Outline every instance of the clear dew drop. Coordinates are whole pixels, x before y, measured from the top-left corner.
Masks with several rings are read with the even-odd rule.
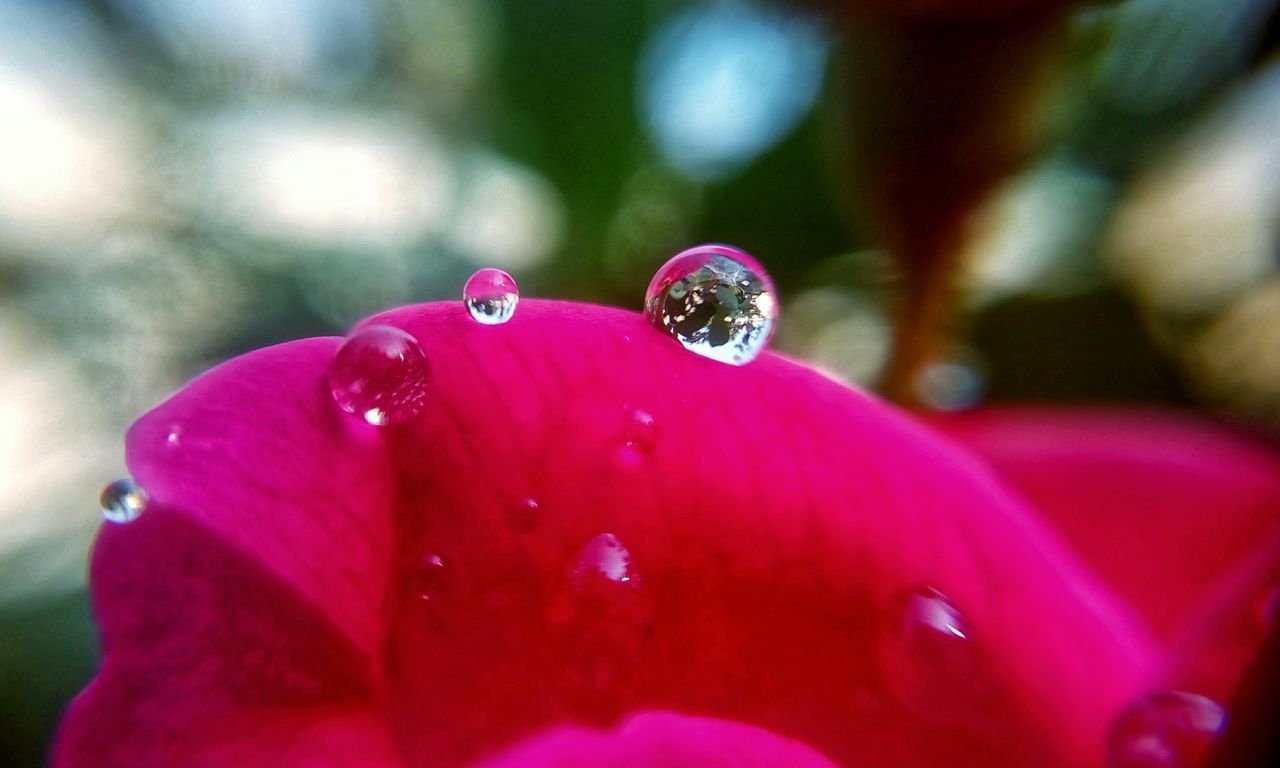
[[[650,324],[699,355],[734,365],[748,364],[765,349],[774,330],[777,314],[776,292],[769,276],[751,256],[738,249],[721,245],[702,245],[682,252],[671,259],[657,272],[646,292],[645,313]]]
[[[981,709],[981,702],[990,695],[980,654],[967,618],[944,594],[935,589],[926,587],[911,591],[900,599],[897,618],[882,640],[882,664],[889,689],[905,708],[924,720],[943,725],[963,724]]]
[[[614,534],[602,533],[589,540],[579,551],[569,567],[566,589],[549,611],[548,618],[561,642],[568,682],[578,688],[598,692],[606,691],[627,678],[634,671],[645,641],[652,632],[653,610],[652,600],[629,551]]]
[[[101,512],[104,519],[113,523],[127,523],[137,519],[145,511],[148,500],[146,492],[131,478],[126,477],[114,481],[105,486],[100,493],[99,500]]]
[[[358,330],[348,338],[331,361],[328,373],[328,381],[333,399],[343,411],[358,416],[374,426],[386,426],[405,422],[419,413],[426,403],[429,377],[429,364],[425,353],[416,339],[405,331],[385,325],[372,325]]]
[[[472,318],[485,325],[494,325],[506,323],[514,316],[519,300],[519,293],[517,284],[509,274],[496,268],[485,268],[474,273],[467,281],[464,288],[464,302]]]
[[[1143,696],[1124,709],[1114,721],[1108,737],[1108,765],[1112,768],[1193,768],[1201,763],[1210,746],[1225,724],[1226,712],[1219,704],[1203,696],[1179,691],[1160,691]]]
[[[427,553],[420,558],[410,576],[410,588],[414,594],[423,600],[428,601],[438,600],[448,592],[453,582],[454,576],[450,563],[444,556],[437,553]]]

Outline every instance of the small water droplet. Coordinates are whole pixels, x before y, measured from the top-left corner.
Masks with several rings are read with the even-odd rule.
[[[621,444],[618,450],[619,461],[625,466],[636,467],[643,463],[645,457],[653,452],[657,439],[657,426],[655,418],[647,411],[637,408],[628,407],[621,435]]]
[[[882,645],[883,667],[889,688],[907,709],[923,719],[940,724],[959,724],[980,710],[979,703],[988,693],[980,663],[980,656],[967,620],[960,610],[942,593],[933,588],[922,588],[905,595],[901,602],[897,622],[886,635]]]
[[[182,434],[182,428],[178,425],[173,425],[170,429],[166,436],[166,445],[170,448],[176,448],[181,444]]]
[[[495,268],[486,268],[478,271],[469,278],[464,287],[464,301],[472,318],[483,324],[490,325],[502,324],[510,320],[516,311],[519,300],[518,286],[510,274]]]
[[[426,403],[429,374],[428,360],[418,341],[405,331],[386,325],[371,325],[359,330],[349,337],[335,355],[329,367],[328,380],[333,398],[342,410],[360,417],[370,424],[380,426],[402,423],[418,414]]]
[[[645,640],[652,632],[653,605],[630,553],[614,534],[604,533],[590,539],[578,553],[569,570],[566,593],[551,607],[548,617],[564,641],[565,667],[572,683],[597,691],[608,688],[626,677],[633,671]]]
[[[704,245],[689,249],[673,257],[657,272],[646,292],[645,315],[654,327],[680,342],[685,348],[705,357],[735,365],[743,365],[755,359],[765,348],[773,332],[777,314],[775,289],[768,275],[750,255],[738,249],[721,245]]]
[[[1217,703],[1203,696],[1179,691],[1160,691],[1143,696],[1124,709],[1115,720],[1108,737],[1108,763],[1111,768],[1192,768],[1200,764],[1209,747],[1224,725],[1226,716],[1225,710]]]
[[[513,526],[519,531],[528,532],[538,527],[541,518],[539,501],[530,497],[521,500],[510,508],[510,519]]]
[[[99,501],[102,516],[105,520],[115,523],[127,523],[137,519],[146,509],[148,498],[146,493],[132,478],[126,477],[114,481],[105,486],[100,493]]]
[[[415,595],[426,601],[436,600],[443,596],[449,589],[453,581],[453,572],[449,562],[444,556],[436,553],[429,553],[420,558],[410,577],[410,587]]]

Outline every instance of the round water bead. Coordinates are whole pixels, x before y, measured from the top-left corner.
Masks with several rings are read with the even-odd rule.
[[[473,274],[466,283],[464,289],[464,301],[472,318],[483,324],[492,325],[505,323],[513,317],[519,301],[519,293],[517,284],[509,274],[497,268],[484,268]]]
[[[386,325],[371,325],[357,331],[349,337],[330,362],[328,381],[333,398],[342,410],[360,417],[370,424],[380,426],[403,423],[421,411],[427,399],[429,368],[427,357],[416,339],[405,331]]]
[[[645,314],[651,324],[697,354],[725,363],[743,365],[755,359],[765,348],[773,332],[778,311],[775,289],[767,273],[750,255],[738,249],[722,245],[703,245],[686,250],[669,260],[655,275],[646,292]]]
[[[148,500],[146,492],[131,478],[126,477],[114,481],[105,486],[100,493],[99,501],[102,516],[105,520],[115,523],[126,523],[135,520],[145,511]]]

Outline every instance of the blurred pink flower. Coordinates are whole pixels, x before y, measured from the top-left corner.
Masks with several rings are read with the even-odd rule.
[[[909,416],[771,353],[738,368],[691,355],[632,312],[527,299],[511,322],[492,328],[472,321],[461,304],[408,306],[367,321],[397,327],[418,338],[430,359],[430,394],[414,420],[377,429],[335,407],[325,375],[341,339],[309,339],[257,351],[218,366],[138,421],[127,437],[128,466],[152,500],[136,522],[103,526],[93,557],[90,583],[105,650],[101,671],[66,714],[53,766],[169,766],[692,765],[1094,766],[1103,763],[1106,734],[1116,714],[1144,691],[1201,679],[1223,696],[1253,647],[1195,633],[1198,611],[1235,622],[1260,581],[1250,557],[1278,531],[1280,459],[1234,434],[1155,416],[990,413],[940,427],[976,447],[996,469]],[[1179,643],[1220,654],[1221,664],[1195,678]],[[1160,463],[1156,446],[1197,460]]]

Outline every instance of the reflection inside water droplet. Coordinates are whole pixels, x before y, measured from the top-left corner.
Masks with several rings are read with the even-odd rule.
[[[126,523],[137,519],[146,509],[148,498],[144,490],[131,478],[125,477],[112,482],[105,486],[100,493],[99,499],[101,514],[105,520],[115,523]]]
[[[360,417],[373,426],[383,426],[405,422],[420,412],[427,400],[429,365],[425,354],[417,340],[405,331],[385,325],[371,325],[359,330],[349,337],[330,362],[328,380],[332,396],[342,410]]]
[[[517,284],[509,274],[496,268],[486,268],[478,271],[469,278],[464,287],[464,302],[472,318],[483,324],[490,325],[502,324],[510,320],[515,313],[519,300],[519,294]]]
[[[1108,763],[1111,768],[1193,768],[1201,763],[1211,744],[1224,725],[1226,714],[1221,706],[1206,697],[1178,691],[1163,691],[1146,695],[1125,708],[1116,718],[1108,737]]]
[[[685,348],[705,357],[736,365],[746,364],[756,358],[765,348],[773,332],[777,311],[774,287],[768,275],[751,256],[738,249],[721,245],[704,245],[687,250],[670,259],[656,274],[646,292],[645,313],[651,325],[680,342]]]

